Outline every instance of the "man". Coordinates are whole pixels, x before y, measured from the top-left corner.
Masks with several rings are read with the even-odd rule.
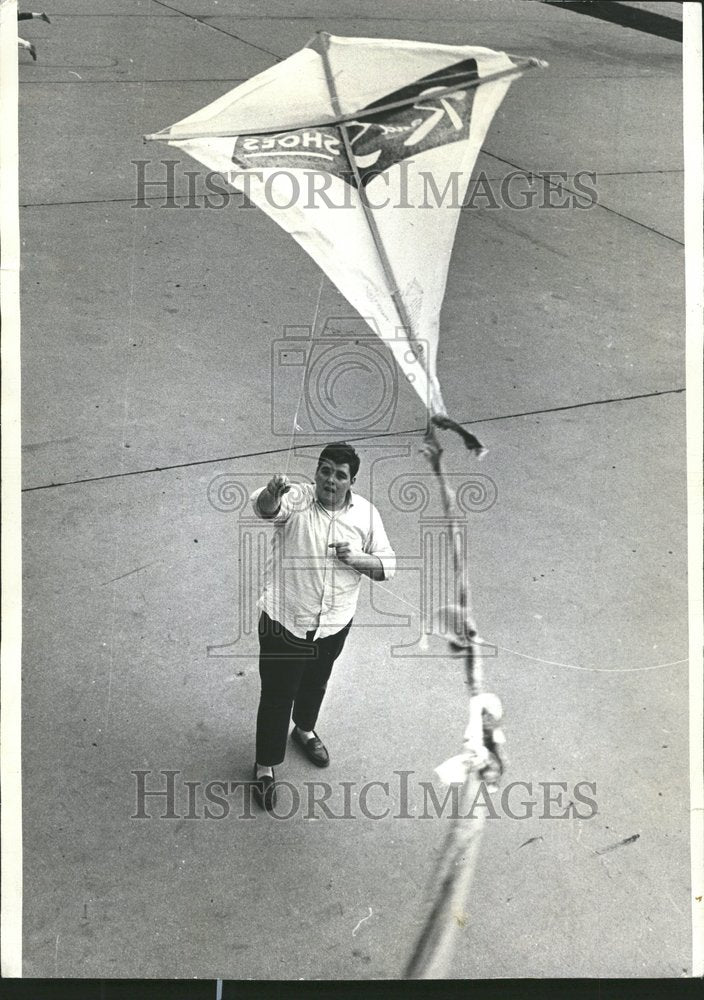
[[[329,765],[329,753],[314,730],[333,664],[341,653],[351,626],[363,574],[374,580],[389,580],[395,572],[395,557],[376,507],[352,490],[361,461],[353,447],[343,441],[327,445],[320,454],[313,484],[290,484],[285,475],[275,474],[266,486],[255,491],[250,498],[257,516],[274,524],[271,552],[266,570],[264,588],[257,606],[262,610],[259,625],[261,696],[257,715],[254,795],[263,808],[273,810],[276,800],[274,767],[283,761],[291,714],[295,725],[291,736],[312,763],[322,768]]]

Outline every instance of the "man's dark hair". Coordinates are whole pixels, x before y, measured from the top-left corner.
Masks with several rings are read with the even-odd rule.
[[[348,464],[351,478],[355,478],[359,468],[360,462],[360,457],[352,446],[345,442],[335,442],[325,446],[318,459],[318,468],[325,458],[337,464]]]

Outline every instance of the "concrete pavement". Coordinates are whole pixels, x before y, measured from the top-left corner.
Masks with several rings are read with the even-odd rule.
[[[491,453],[478,466],[447,441],[447,469],[490,478],[496,502],[467,516],[476,612],[482,635],[499,649],[486,674],[506,705],[511,781],[564,783],[595,782],[598,813],[588,820],[502,817],[489,821],[453,971],[454,976],[679,976],[690,969],[682,236],[681,45],[535,3],[271,3],[46,1],[52,24],[31,26],[40,59],[21,66],[23,305],[25,976],[265,978],[396,978],[423,918],[423,894],[446,819],[308,819],[303,803],[291,819],[188,820],[184,781],[247,780],[251,767],[258,682],[247,559],[256,546],[234,495],[216,495],[221,476],[252,489],[285,463],[288,440],[272,433],[271,409],[294,414],[297,391],[273,379],[271,346],[286,326],[310,324],[320,279],[316,267],[285,233],[235,195],[225,209],[188,208],[187,157],[178,165],[176,207],[164,208],[161,188],[148,193],[149,208],[135,208],[136,160],[149,160],[150,179],[178,152],[140,141],[303,45],[314,31],[480,44],[547,59],[552,67],[516,81],[494,121],[479,163],[497,193],[511,170],[565,172],[568,189],[582,170],[595,173],[598,203],[589,209],[467,207],[460,223],[442,316],[439,374],[450,413],[472,423]],[[365,589],[356,626],[335,672],[320,727],[334,761],[326,774],[339,806],[342,782],[387,782],[397,808],[399,770],[410,774],[411,812],[422,813],[422,783],[458,747],[466,712],[461,677],[440,643],[409,658],[396,649],[418,637],[422,531],[441,510],[433,492],[425,510],[410,510],[391,488],[398,477],[428,475],[417,448],[424,419],[416,396],[403,384],[387,436],[362,438],[361,492],[374,495],[405,568],[386,588]],[[136,769],[156,788],[163,769],[179,771],[179,819],[133,820]],[[279,772],[306,796],[314,775],[293,751]],[[320,315],[350,317],[351,309],[326,281]],[[311,476],[313,447],[290,460],[295,477]],[[377,787],[370,808],[383,811],[383,789]]]

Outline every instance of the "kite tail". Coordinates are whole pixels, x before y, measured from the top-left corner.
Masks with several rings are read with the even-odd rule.
[[[439,414],[435,414],[430,417],[431,423],[442,429],[449,429],[455,431],[462,439],[466,448],[480,459],[487,453],[487,450],[475,436],[464,428],[463,426],[448,416]]]
[[[435,414],[428,423],[422,450],[437,478],[444,510],[452,533],[456,602],[439,609],[438,630],[449,640],[451,655],[464,658],[465,682],[470,695],[467,727],[464,732],[462,752],[439,766],[435,772],[444,784],[459,786],[459,810],[452,815],[444,844],[437,858],[430,884],[431,905],[423,927],[403,974],[404,979],[439,979],[449,974],[459,924],[464,924],[464,912],[474,875],[485,817],[482,809],[475,818],[473,809],[479,795],[496,791],[504,769],[502,749],[505,739],[500,724],[503,712],[499,697],[483,690],[482,657],[488,646],[479,638],[473,616],[467,568],[467,557],[462,545],[458,513],[453,493],[444,476],[441,463],[442,449],[435,433],[435,427],[453,429],[461,435],[471,450],[483,450],[479,441],[449,418]]]

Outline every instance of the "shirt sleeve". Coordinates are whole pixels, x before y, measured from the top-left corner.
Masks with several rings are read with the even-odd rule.
[[[271,515],[264,514],[259,508],[258,499],[261,493],[265,491],[266,487],[261,487],[256,490],[250,495],[250,499],[254,513],[259,519],[276,524],[284,523],[289,518],[291,511],[291,507],[289,497],[289,493],[284,494],[281,499],[281,503],[278,511]]]
[[[374,506],[370,504],[371,512],[371,527],[365,549],[367,553],[375,556],[381,560],[385,580],[390,580],[395,575],[396,565],[396,557],[385,530],[380,515]]]

